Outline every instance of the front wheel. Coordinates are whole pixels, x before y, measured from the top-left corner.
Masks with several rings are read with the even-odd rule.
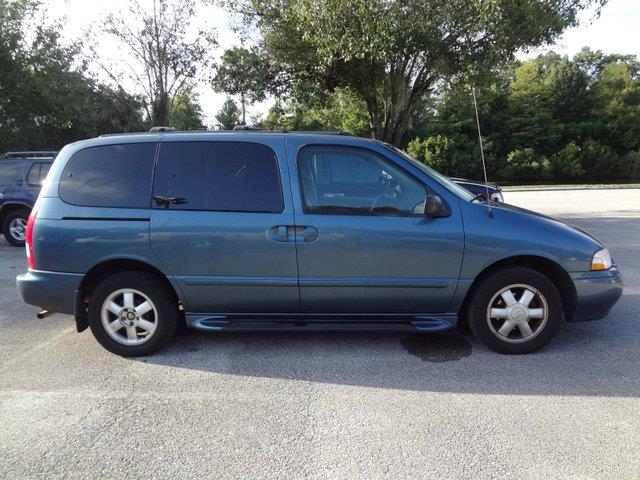
[[[2,223],[3,234],[8,243],[16,247],[22,247],[25,243],[26,229],[29,213],[27,210],[17,210],[8,214]]]
[[[562,320],[562,301],[559,293],[552,281],[538,271],[523,267],[512,267],[494,273],[483,279],[473,293],[468,310],[468,321],[472,331],[482,342],[490,348],[501,353],[514,354],[531,353],[545,346],[554,336]]]
[[[177,301],[173,292],[155,275],[145,272],[132,271],[114,274],[100,283],[94,292],[90,301],[88,315],[90,328],[94,336],[102,346],[111,352],[122,356],[131,357],[148,355],[160,349],[175,335],[179,322],[179,314]]]

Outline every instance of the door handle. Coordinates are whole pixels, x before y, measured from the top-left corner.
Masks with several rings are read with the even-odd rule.
[[[186,198],[180,197],[174,197],[152,196],[153,199],[159,207],[163,207],[167,210],[171,204],[187,204],[188,202]]]
[[[297,241],[309,242],[313,242],[318,239],[319,234],[317,229],[313,227],[309,226],[300,226],[295,228],[295,233]]]

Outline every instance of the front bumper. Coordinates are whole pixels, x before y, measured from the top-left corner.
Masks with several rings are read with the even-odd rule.
[[[82,274],[52,272],[35,270],[28,270],[28,272],[17,276],[16,281],[18,293],[24,302],[33,305],[58,313],[75,314],[76,293],[83,278]]]
[[[623,287],[622,276],[616,264],[606,271],[583,272],[571,274],[576,291],[576,303],[573,317],[569,320],[574,322],[596,320],[606,317],[611,309],[621,296],[623,291]]]

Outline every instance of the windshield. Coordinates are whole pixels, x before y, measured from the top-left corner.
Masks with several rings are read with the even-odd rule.
[[[399,155],[408,161],[417,168],[421,170],[457,196],[467,201],[471,201],[475,198],[474,194],[459,185],[440,173],[424,164],[416,160],[403,151],[391,145],[385,143],[381,143],[386,147]]]

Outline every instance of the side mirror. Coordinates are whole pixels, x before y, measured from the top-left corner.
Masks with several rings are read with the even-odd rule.
[[[444,209],[444,205],[442,200],[440,196],[434,194],[432,195],[427,195],[424,206],[424,215],[432,217],[439,217],[443,215]]]

